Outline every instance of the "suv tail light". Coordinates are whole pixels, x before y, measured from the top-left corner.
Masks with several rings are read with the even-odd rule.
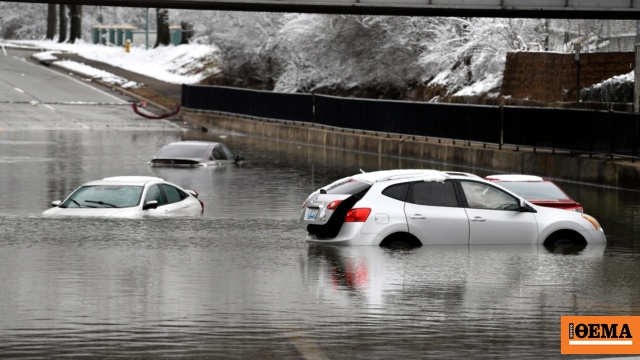
[[[335,208],[343,201],[341,200],[334,200],[329,203],[327,207],[327,210],[335,210]]]
[[[354,208],[349,210],[345,216],[345,222],[365,222],[370,214],[371,210],[370,208]]]

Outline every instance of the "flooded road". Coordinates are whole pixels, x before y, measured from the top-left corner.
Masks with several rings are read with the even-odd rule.
[[[640,249],[638,242],[640,193],[572,184],[561,185],[601,222],[610,240],[606,247],[588,246],[577,254],[554,253],[537,246],[466,247],[428,246],[408,251],[395,251],[373,247],[331,247],[305,244],[305,229],[297,223],[302,202],[311,191],[334,180],[360,171],[396,168],[430,168],[469,171],[486,176],[491,170],[460,168],[252,138],[235,134],[189,132],[167,124],[135,123],[131,118],[125,127],[93,129],[20,129],[0,131],[0,340],[0,357],[42,359],[55,357],[130,358],[317,359],[428,358],[559,358],[560,315],[638,315],[640,311]],[[198,218],[123,220],[42,218],[41,212],[85,181],[119,175],[154,175],[198,191],[205,205],[205,213]],[[189,169],[151,169],[147,162],[162,145],[180,139],[207,139],[225,142],[233,152],[246,157],[244,165]]]

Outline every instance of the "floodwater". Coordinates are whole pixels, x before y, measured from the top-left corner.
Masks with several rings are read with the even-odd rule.
[[[297,223],[302,202],[310,192],[329,182],[360,171],[396,168],[431,168],[470,171],[486,176],[491,169],[469,169],[246,137],[237,134],[105,129],[98,131],[68,130],[0,131],[0,357],[42,359],[68,357],[91,358],[170,358],[279,359],[560,358],[560,315],[640,315],[640,247],[637,240],[640,227],[640,193],[575,184],[562,184],[603,226],[610,242],[605,246],[589,246],[577,252],[553,252],[538,246],[465,247],[429,246],[411,250],[391,250],[374,247],[336,247],[305,244],[305,229]],[[205,204],[205,213],[197,218],[128,220],[42,218],[41,212],[85,181],[119,175],[155,175],[197,191]],[[245,155],[244,165],[194,169],[153,169],[146,164],[158,148],[168,142],[183,139],[208,139],[225,142],[233,152]]]

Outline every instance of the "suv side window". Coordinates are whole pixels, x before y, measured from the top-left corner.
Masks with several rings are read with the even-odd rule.
[[[392,185],[384,189],[382,192],[383,195],[387,196],[400,201],[405,201],[407,196],[407,192],[410,184],[408,183],[400,183],[402,184],[398,184]]]
[[[460,183],[470,208],[487,209],[501,210],[518,209],[519,207],[519,201],[515,198],[504,192],[492,186],[483,183],[468,181],[461,181]]]
[[[447,179],[445,182],[414,182],[407,200],[408,202],[420,205],[452,207],[457,207],[458,203],[453,182]]]

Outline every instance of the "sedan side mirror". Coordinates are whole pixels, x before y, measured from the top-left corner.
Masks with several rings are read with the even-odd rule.
[[[144,210],[152,209],[156,209],[158,206],[158,202],[155,200],[151,200],[144,204],[143,209]]]
[[[537,211],[528,205],[524,199],[519,199],[519,207],[521,212],[530,212],[537,213]]]
[[[53,207],[57,207],[61,205],[62,201],[60,200],[54,200],[56,201],[52,201],[51,206]]]

